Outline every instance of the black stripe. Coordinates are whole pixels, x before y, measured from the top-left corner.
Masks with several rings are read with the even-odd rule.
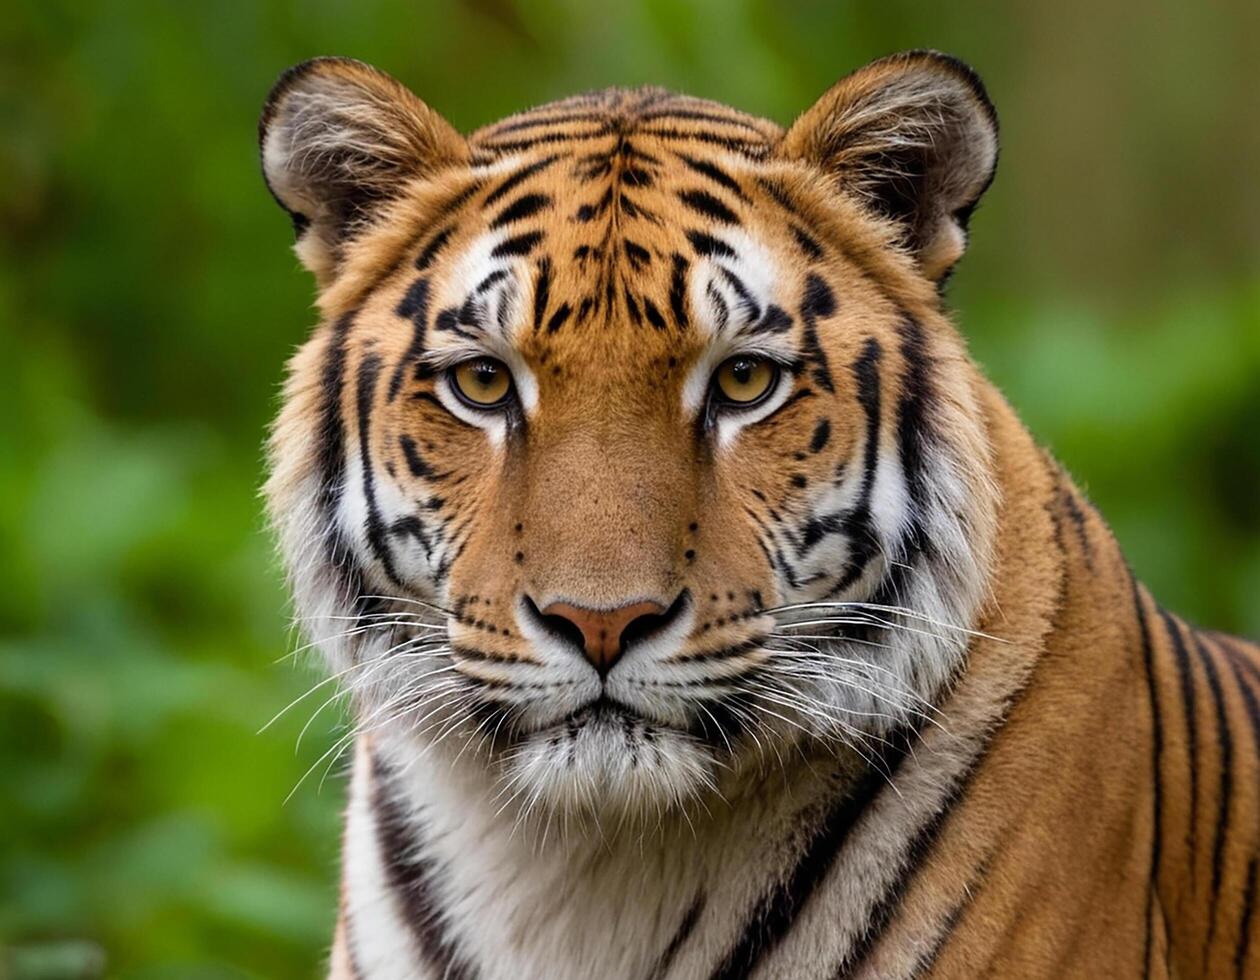
[[[447,929],[434,880],[439,872],[436,862],[424,854],[422,828],[412,820],[392,796],[393,774],[380,758],[373,758],[373,785],[371,803],[375,819],[377,839],[385,874],[391,890],[401,906],[402,917],[411,932],[415,952],[432,975],[450,980],[472,980],[475,973]]]
[[[648,250],[641,245],[627,238],[623,242],[628,259],[636,266],[642,266],[650,264],[651,256]]]
[[[485,199],[482,205],[483,209],[488,208],[532,176],[544,170],[560,158],[559,154],[546,157],[521,168],[506,178]]]
[[[759,137],[763,135],[761,128],[745,118],[710,111],[690,110],[675,108],[670,108],[642,114],[639,118],[645,122],[659,120],[700,120],[750,130]]]
[[[928,415],[934,392],[930,377],[930,360],[926,350],[926,339],[921,325],[912,317],[906,316],[898,323],[898,332],[901,339],[900,353],[906,363],[905,374],[902,380],[902,395],[899,405],[898,438],[902,467],[910,497],[921,509],[924,505],[927,492],[925,466],[926,446],[932,436]]]
[[[552,315],[547,324],[547,333],[554,333],[560,329],[570,316],[571,312],[571,306],[567,303],[563,303]]]
[[[756,905],[736,942],[713,973],[711,980],[740,980],[749,976],[784,938],[834,863],[855,825],[886,783],[891,784],[917,733],[911,730],[892,733],[881,747],[878,758],[852,791],[833,803],[826,813],[788,876]]]
[[[691,935],[705,907],[706,899],[704,892],[700,892],[685,913],[674,935],[661,954],[649,975],[649,980],[663,980],[673,963],[678,953]],[[637,751],[637,744],[627,736],[626,740],[632,752]],[[627,724],[630,716],[626,715]],[[632,767],[635,762],[632,757]]]
[[[382,366],[381,356],[373,354],[363,358],[359,368],[357,388],[357,399],[359,450],[363,490],[367,511],[365,529],[367,541],[391,581],[401,584],[396,571],[385,525],[381,517],[375,493],[375,472],[371,457],[370,429],[374,395]]]
[[[709,650],[694,650],[675,655],[665,662],[669,664],[674,664],[716,661],[733,659],[760,647],[768,637],[764,635],[758,635],[749,639],[730,645]],[[718,621],[717,626],[724,625]]]
[[[739,276],[725,266],[719,265],[718,270],[723,278],[736,294],[741,307],[746,311],[746,316],[750,319],[756,319],[761,315],[760,306]]]
[[[937,959],[974,901],[979,890],[979,884],[987,875],[991,856],[986,856],[966,884],[962,897],[949,912],[928,950],[920,955],[910,973],[912,979],[929,975]]]
[[[526,256],[543,240],[543,232],[536,230],[505,239],[491,251],[491,258],[500,258],[512,256]]]
[[[820,277],[811,273],[807,278],[805,290],[800,309],[800,315],[804,324],[803,343],[806,359],[813,363],[813,379],[818,385],[828,392],[835,391],[826,355],[822,348],[817,335],[817,321],[831,316],[835,311],[835,299],[831,289]]]
[[[410,473],[415,477],[428,480],[432,479],[437,475],[431,466],[421,456],[415,441],[411,436],[404,434],[399,437],[399,443]]]
[[[699,256],[717,256],[725,258],[735,258],[737,253],[729,244],[702,231],[696,230],[688,230],[686,235],[694,250]]]
[[[791,328],[793,324],[791,317],[780,307],[774,304],[769,304],[759,320],[745,331],[750,335],[777,334],[785,332]]]
[[[670,291],[669,295],[671,308],[677,325],[680,330],[685,330],[689,324],[686,306],[686,297],[685,293],[689,263],[681,254],[674,253],[672,257],[672,271]]]
[[[1218,806],[1213,848],[1209,928],[1205,949],[1205,963],[1216,932],[1218,906],[1223,875],[1224,848],[1228,837],[1232,789],[1233,746],[1219,673],[1214,654],[1205,647],[1197,634],[1191,632],[1190,636],[1204,666],[1216,713],[1218,745],[1220,754],[1219,771]]]
[[[700,159],[681,153],[675,154],[692,170],[710,179],[729,190],[742,200],[748,200],[741,187],[736,180],[715,164],[709,161]]]
[[[1219,648],[1224,651],[1232,669],[1237,687],[1243,699],[1253,736],[1256,759],[1260,760],[1260,700],[1248,681],[1248,668],[1254,668],[1245,651],[1238,647],[1221,643]],[[1254,914],[1257,858],[1252,856],[1249,864],[1240,917],[1240,933],[1234,959],[1238,978],[1244,977],[1250,939],[1253,931],[1251,923]],[[1218,641],[1222,638],[1213,635],[1211,640]]]
[[[665,319],[651,299],[644,297],[643,302],[645,316],[651,325],[658,330],[665,330],[667,325]]]
[[[594,204],[588,203],[580,205],[574,215],[574,219],[579,222],[588,223],[606,211],[612,200],[612,187],[606,189],[599,199]]]
[[[1198,735],[1196,712],[1196,695],[1192,664],[1183,638],[1178,625],[1167,611],[1160,609],[1159,613],[1172,645],[1177,663],[1183,707],[1186,721],[1187,761],[1190,778],[1190,817],[1189,844],[1192,858],[1197,852],[1198,772],[1199,766],[1197,757]]]
[[[453,227],[446,227],[435,233],[425,246],[421,250],[415,262],[415,268],[419,271],[425,271],[431,266],[436,257],[445,246],[455,230]]]
[[[330,331],[321,380],[321,403],[317,458],[319,481],[317,504],[325,528],[324,547],[326,560],[339,579],[339,592],[354,604],[360,614],[370,611],[371,603],[362,598],[362,571],[341,529],[337,516],[345,481],[346,462],[345,455],[346,432],[342,409],[347,357],[346,341],[358,311],[354,309],[340,317]]]
[[[476,296],[485,292],[492,286],[501,281],[507,279],[509,274],[506,269],[497,269],[486,276],[474,287],[473,292]]]
[[[814,261],[820,259],[823,254],[822,246],[815,238],[798,225],[792,224],[791,228],[795,241],[807,259]]]
[[[719,333],[724,331],[730,317],[730,309],[725,299],[711,280],[706,287],[706,294],[715,307],[715,319],[714,328]]]
[[[550,258],[545,256],[539,260],[537,277],[534,292],[534,330],[540,329],[546,312],[549,297],[552,269]]]
[[[396,366],[390,382],[388,400],[393,402],[400,392],[406,367],[420,358],[425,350],[429,301],[429,281],[427,277],[421,277],[411,284],[395,311],[397,316],[411,321],[413,328],[411,341]]]
[[[547,133],[532,138],[513,141],[499,141],[487,140],[482,142],[481,146],[498,154],[513,153],[543,145],[569,141],[582,142],[608,135],[612,130],[605,124],[594,129],[581,131],[563,131]]]
[[[713,220],[732,225],[739,225],[740,221],[736,213],[718,198],[709,192],[699,189],[689,189],[677,192],[679,199],[689,208]]]
[[[797,553],[804,555],[825,537],[834,533],[844,533],[848,539],[850,552],[843,572],[828,594],[835,595],[846,590],[859,580],[871,561],[880,551],[879,537],[871,521],[871,502],[878,464],[882,405],[879,366],[883,349],[875,338],[868,338],[859,357],[852,366],[858,401],[866,417],[866,427],[862,481],[857,501],[849,511],[812,519],[806,523],[802,536],[802,546]]]
[[[526,114],[521,118],[494,125],[486,132],[486,136],[492,138],[511,132],[518,132],[528,129],[573,122],[602,122],[603,116],[594,110],[587,111],[541,115]]]
[[[1253,932],[1251,925],[1255,910],[1255,903],[1257,868],[1257,859],[1253,857],[1249,862],[1240,921],[1240,934],[1234,957],[1236,976],[1241,980],[1245,975],[1245,969],[1248,956],[1250,940]]]
[[[859,937],[842,962],[837,972],[836,977],[848,977],[860,972],[864,962],[895,917],[911,884],[932,851],[949,817],[965,795],[978,768],[987,751],[987,744],[985,750],[977,754],[938,809],[920,828],[905,850],[903,863],[896,877],[870,911],[864,927],[857,932]],[[973,880],[979,875],[973,873]]]
[[[1163,743],[1162,720],[1159,707],[1156,678],[1154,673],[1153,650],[1146,614],[1139,585],[1131,570],[1129,574],[1133,601],[1139,630],[1152,719],[1152,839],[1150,865],[1148,876],[1148,899],[1144,962],[1145,976],[1150,976],[1153,950],[1152,941],[1153,906],[1156,899],[1162,840],[1162,783]]]
[[[492,221],[489,226],[492,230],[531,217],[549,206],[553,200],[548,196],[540,193],[532,193],[524,195],[505,207]]]
[[[755,160],[761,160],[769,154],[771,148],[768,143],[757,142],[735,138],[722,134],[714,133],[703,130],[684,130],[666,127],[651,127],[642,129],[643,134],[664,140],[691,141],[702,142],[721,146],[730,151]]]
[[[817,423],[809,445],[809,451],[813,454],[819,453],[829,442],[831,429],[829,419],[823,417]]]
[[[629,286],[624,287],[624,296],[629,314],[635,326],[641,326],[642,322],[642,317],[639,310],[639,307],[630,291]]]

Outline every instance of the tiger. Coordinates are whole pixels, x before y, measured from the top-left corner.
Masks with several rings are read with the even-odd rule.
[[[269,444],[266,502],[299,616],[353,722],[331,752],[350,751],[339,908],[328,968],[334,980],[583,978],[1260,977],[1260,650],[1247,641],[1194,627],[1159,605],[1133,575],[1104,520],[977,366],[946,307],[945,288],[998,159],[998,116],[976,72],[941,52],[915,51],[884,57],[843,78],[788,127],[662,88],[606,89],[555,101],[463,135],[399,82],[357,60],[319,57],[284,72],[267,98],[258,130],[264,179],[295,227],[297,256],[317,282],[319,325],[293,356]]]

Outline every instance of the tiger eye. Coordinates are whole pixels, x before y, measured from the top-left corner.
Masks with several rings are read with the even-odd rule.
[[[457,364],[451,371],[452,386],[459,397],[474,408],[496,408],[505,401],[511,390],[511,377],[507,366],[500,361],[487,357],[479,357]]]
[[[772,389],[779,371],[772,362],[760,357],[741,355],[726,360],[719,367],[715,376],[715,383],[719,394],[728,403],[741,406],[751,405],[763,399]]]

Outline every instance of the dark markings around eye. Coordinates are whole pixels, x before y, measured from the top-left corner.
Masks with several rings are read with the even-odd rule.
[[[792,318],[780,307],[774,304],[769,304],[760,319],[750,328],[748,332],[755,335],[766,334],[777,334],[785,332],[790,329],[793,323]]]
[[[815,383],[828,392],[834,392],[834,386],[827,358],[818,339],[816,326],[818,320],[832,315],[835,311],[835,298],[830,288],[818,275],[810,274],[807,280],[805,294],[801,304],[800,314],[804,324],[804,343],[806,359],[813,363],[812,374]]]
[[[715,330],[719,332],[723,331],[729,322],[730,310],[725,298],[711,281],[706,288],[706,293],[714,307],[716,321],[714,325]]]
[[[412,322],[413,328],[412,338],[407,349],[398,363],[391,378],[388,393],[388,401],[394,401],[400,392],[407,365],[416,362],[424,352],[425,348],[429,300],[429,280],[425,276],[414,281],[395,310],[397,315]]]
[[[475,334],[464,329],[460,324],[463,311],[452,307],[441,310],[437,315],[434,322],[434,330],[453,333],[468,339],[475,339]],[[467,322],[466,318],[461,322]]]
[[[698,189],[691,189],[678,192],[678,196],[685,205],[700,214],[710,219],[731,225],[739,225],[740,221],[735,212],[718,198],[706,191]]]
[[[722,277],[736,294],[740,305],[749,320],[755,320],[760,318],[761,312],[759,305],[740,277],[729,269],[719,265],[718,270]]]

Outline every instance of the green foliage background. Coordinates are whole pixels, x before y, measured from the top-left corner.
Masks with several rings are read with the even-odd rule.
[[[89,976],[150,977],[306,977],[318,973],[333,917],[340,779],[315,776],[284,801],[305,770],[333,743],[335,717],[326,711],[294,751],[307,712],[297,711],[261,735],[257,729],[317,676],[283,657],[295,644],[257,500],[262,440],[286,357],[312,325],[311,285],[291,254],[288,223],[264,192],[256,163],[255,119],[269,84],[285,66],[318,53],[354,55],[391,71],[462,128],[583,88],[653,81],[789,121],[844,72],[893,49],[931,45],[963,56],[985,76],[1003,119],[1003,160],[950,296],[978,358],[1111,519],[1137,570],[1166,602],[1198,621],[1260,636],[1260,126],[1255,110],[1260,7],[1250,1],[1021,4],[741,0],[604,4],[564,0],[225,2],[21,0],[0,19],[0,836],[0,976]]]

